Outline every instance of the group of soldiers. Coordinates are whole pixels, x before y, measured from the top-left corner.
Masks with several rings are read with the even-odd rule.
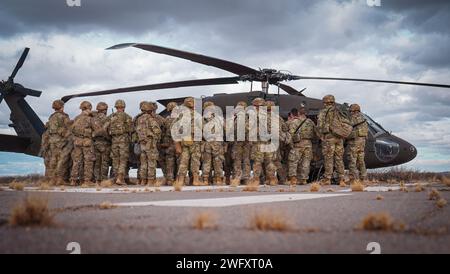
[[[133,156],[137,155],[138,171],[138,184],[151,186],[156,184],[156,167],[161,166],[166,184],[218,185],[229,184],[236,186],[240,184],[265,182],[271,185],[286,183],[291,185],[306,184],[309,178],[311,162],[313,158],[313,141],[320,140],[323,158],[324,173],[321,183],[330,184],[334,172],[337,172],[339,182],[344,182],[344,142],[347,142],[349,155],[349,180],[366,179],[364,156],[365,143],[368,133],[368,126],[357,103],[350,106],[350,121],[353,128],[350,136],[345,138],[336,134],[333,128],[337,124],[333,122],[338,112],[334,96],[328,95],[323,98],[324,107],[317,116],[317,125],[307,116],[306,109],[302,107],[292,109],[287,120],[278,117],[266,119],[269,130],[274,120],[278,125],[280,143],[275,150],[262,149],[270,144],[270,140],[249,140],[247,136],[251,126],[248,122],[247,103],[243,101],[237,103],[234,114],[235,121],[240,114],[245,116],[245,138],[241,140],[226,141],[206,135],[199,141],[194,138],[195,127],[200,126],[203,131],[206,124],[211,132],[225,131],[227,121],[213,114],[202,117],[203,123],[198,124],[194,117],[194,97],[185,98],[183,105],[191,112],[191,134],[181,140],[174,140],[172,127],[182,116],[171,115],[178,103],[170,102],[166,107],[168,114],[166,119],[156,113],[157,103],[145,101],[140,103],[141,113],[133,118],[125,112],[126,106],[124,100],[117,100],[114,106],[116,111],[107,116],[108,106],[105,102],[98,103],[94,112],[90,102],[84,100],[80,105],[81,113],[72,120],[64,111],[64,101],[55,100],[52,105],[54,112],[49,118],[42,141],[41,153],[44,158],[46,170],[45,175],[56,185],[98,184],[111,178],[115,184],[122,185],[129,183],[128,174]],[[277,115],[272,112],[275,102],[256,97],[252,102],[255,111],[260,115]],[[212,101],[203,103],[203,111],[215,106]],[[237,133],[238,125],[233,122],[233,130]],[[259,110],[263,106],[267,108],[267,112]],[[257,122],[256,127],[263,126]]]

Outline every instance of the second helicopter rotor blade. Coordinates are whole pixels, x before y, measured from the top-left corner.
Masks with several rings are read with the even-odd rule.
[[[305,89],[304,89],[300,91],[299,91],[296,89],[290,86],[280,83],[278,83],[278,86],[283,90],[289,94],[291,95],[304,96],[302,93]]]
[[[347,81],[351,81],[370,82],[383,83],[400,84],[411,85],[426,86],[435,87],[446,88],[450,88],[450,85],[440,84],[428,83],[414,82],[400,81],[384,80],[372,79],[350,78],[346,78],[328,77],[324,77],[304,76],[296,76],[296,80],[330,80]]]
[[[62,101],[66,102],[73,98],[95,96],[111,94],[131,92],[139,91],[154,90],[174,88],[196,86],[218,85],[229,84],[237,84],[240,77],[222,77],[224,78],[219,78],[201,79],[191,80],[172,82],[161,83],[146,85],[129,87],[114,89],[83,93],[68,95],[61,98]]]
[[[240,64],[225,60],[217,58],[199,54],[169,48],[150,44],[130,43],[124,44],[119,44],[106,49],[119,49],[129,47],[134,47],[142,49],[148,51],[156,53],[163,54],[180,58],[185,59],[208,66],[212,66],[233,73],[237,75],[242,75],[255,74],[259,73],[258,71],[249,67]]]
[[[23,52],[13,71],[9,79],[12,80],[14,79],[17,73],[22,66],[27,56],[30,49],[27,47],[26,47]]]

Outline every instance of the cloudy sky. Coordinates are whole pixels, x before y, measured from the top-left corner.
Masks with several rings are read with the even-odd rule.
[[[154,54],[133,48],[110,51],[103,50],[115,44],[131,42],[149,43],[176,48],[230,60],[256,68],[266,67],[286,70],[301,75],[355,77],[443,83],[450,84],[450,1],[392,0],[381,0],[381,6],[369,6],[366,0],[343,1],[335,0],[278,0],[237,0],[217,1],[211,0],[159,1],[81,0],[81,7],[69,7],[64,0],[42,0],[38,1],[2,0],[0,4],[0,79],[7,79],[25,46],[32,48],[27,60],[15,80],[25,86],[44,91],[40,98],[26,98],[42,119],[46,121],[51,111],[51,101],[69,93],[178,80],[230,76],[227,72],[172,57]],[[450,170],[450,90],[446,89],[381,84],[317,81],[312,80],[290,83],[299,90],[307,86],[306,95],[319,98],[328,93],[334,93],[339,102],[359,102],[364,111],[390,131],[414,144],[418,149],[418,158],[405,166],[422,170],[441,171]],[[153,100],[194,94],[198,96],[224,92],[240,92],[249,90],[249,84],[243,83],[238,85],[202,87],[133,93],[125,96],[130,114],[137,114],[138,102],[143,99]],[[8,127],[9,108],[3,102],[0,106],[0,133],[13,133]],[[0,157],[0,173],[14,165],[8,161],[9,157],[3,153]],[[72,100],[65,109],[71,116],[76,115],[80,100]],[[121,96],[95,97],[93,101],[103,100],[111,104]]]

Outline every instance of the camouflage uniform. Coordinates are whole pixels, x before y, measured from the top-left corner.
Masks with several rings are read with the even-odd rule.
[[[138,141],[141,149],[140,158],[140,163],[139,176],[141,183],[145,182],[150,185],[154,185],[156,178],[156,168],[158,153],[157,145],[160,139],[161,135],[161,130],[157,121],[153,116],[151,112],[154,108],[150,102],[145,102],[142,107],[143,114],[136,119],[136,126],[135,130],[137,134]]]
[[[163,139],[161,137],[157,145],[158,149],[158,156],[157,161],[163,173],[163,175],[166,179],[167,173],[166,167],[167,163],[167,158],[165,149],[161,147]],[[150,103],[153,105],[154,109],[152,112],[152,114],[154,118],[157,122],[162,132],[165,132],[165,118],[160,115],[156,113],[158,107],[157,103],[153,102]]]
[[[74,148],[71,154],[72,159],[71,180],[71,185],[75,185],[78,178],[79,180],[83,179],[86,184],[92,183],[93,171],[93,166],[95,158],[92,136],[94,131],[91,111],[92,107],[90,103],[86,101],[83,101],[80,106],[82,113],[75,118],[71,129],[74,140]],[[81,178],[80,169],[83,169],[83,174]]]
[[[115,175],[116,183],[119,184],[124,184],[125,175],[127,171],[130,151],[130,136],[133,131],[132,119],[129,115],[124,112],[125,106],[125,102],[122,100],[116,100],[115,106],[118,111],[108,116],[107,124],[105,124],[105,128],[111,137],[111,153],[113,173]]]
[[[165,119],[164,124],[164,128],[163,126],[164,131],[162,136],[161,149],[164,150],[165,159],[165,180],[168,185],[173,185],[174,178],[177,162],[175,150],[175,145],[171,133],[171,127],[176,118],[171,117],[171,111],[178,105],[174,102],[169,102],[166,108],[169,114]]]
[[[289,180],[291,185],[296,185],[298,176],[301,184],[306,184],[307,180],[309,176],[310,168],[310,163],[312,159],[313,155],[312,150],[312,140],[314,136],[315,132],[315,125],[313,121],[303,115],[293,119],[288,122],[289,132],[292,137],[292,147],[288,156],[289,162],[288,172]],[[299,171],[299,174],[296,173]]]
[[[48,133],[48,143],[49,151],[45,153],[49,155],[48,167],[49,167],[46,173],[52,179],[54,183],[63,183],[64,179],[67,174],[67,170],[68,166],[67,163],[68,157],[64,157],[65,155],[60,152],[68,147],[69,143],[67,139],[70,134],[69,129],[71,123],[68,115],[64,111],[64,103],[60,100],[56,100],[58,101],[54,101],[52,106],[55,111],[49,118],[49,120],[46,124],[46,130]]]
[[[365,147],[366,139],[368,135],[368,125],[362,114],[361,114],[359,105],[355,104],[350,105],[351,117],[351,122],[353,126],[353,130],[347,141],[348,146],[349,150],[349,172],[351,180],[358,179],[365,180],[367,175],[365,164]],[[359,170],[359,176],[357,175]]]
[[[330,184],[333,173],[334,165],[335,165],[340,181],[343,181],[344,177],[344,170],[343,155],[344,153],[343,138],[340,137],[332,133],[331,128],[332,122],[334,118],[336,108],[335,103],[334,96],[330,95],[326,95],[323,99],[325,106],[319,113],[318,118],[318,129],[322,142],[322,152],[324,159],[324,164],[325,170],[323,184]]]
[[[284,155],[283,155],[286,145],[287,147],[286,140],[287,142],[286,137],[288,131],[288,127],[283,119],[284,118],[278,117],[279,125],[279,137],[280,141],[279,146],[275,154],[273,162],[276,168],[277,175],[280,182],[286,182],[287,176],[287,168],[286,164],[282,162],[283,160]],[[268,112],[271,113],[271,107],[276,105],[273,101],[266,101],[266,104]]]
[[[39,156],[43,157],[44,161],[45,171],[44,177],[49,178],[50,160],[50,151],[49,138],[49,134],[47,130],[45,130],[41,138],[41,146],[39,154]]]
[[[275,156],[275,152],[263,151],[262,147],[272,143],[269,141],[264,141],[260,140],[258,135],[258,141],[252,141],[252,149],[251,158],[253,161],[253,176],[252,181],[255,183],[260,183],[260,178],[262,174],[263,163],[265,167],[265,174],[271,185],[275,185],[277,183],[275,174],[276,168],[273,162]],[[261,125],[258,117],[257,122],[258,124],[256,128],[259,136],[259,128],[262,126],[267,126],[268,132],[271,127],[271,121],[270,117],[267,117],[267,125]],[[263,106],[265,103],[264,99],[260,98],[255,98],[252,103],[256,107]],[[258,110],[258,116],[267,115],[262,112]],[[251,126],[249,122],[249,128]],[[250,131],[250,128],[247,130]]]
[[[229,121],[234,123],[234,135],[235,141],[232,142],[231,149],[231,156],[233,164],[233,177],[231,181],[231,185],[239,185],[242,179],[245,182],[249,180],[250,178],[251,165],[250,160],[250,146],[251,144],[248,140],[248,134],[247,129],[248,125],[248,118],[245,112],[245,108],[247,107],[247,103],[242,101],[237,104],[236,108],[236,112],[232,121]],[[246,140],[241,141],[237,141],[238,132],[238,128],[237,123],[239,115],[242,115],[245,120],[245,125],[244,132]]]
[[[202,167],[203,185],[208,185],[211,170],[211,166],[213,166],[214,174],[214,180],[215,184],[220,185],[223,183],[223,174],[224,152],[224,144],[223,139],[217,141],[214,137],[208,138],[204,132],[204,134],[205,141],[203,142],[202,163]],[[216,133],[222,130],[222,139],[223,135],[224,125],[222,119],[219,117],[215,117],[213,113],[212,116],[208,118],[206,117],[203,125],[204,129],[212,124],[211,133]],[[209,107],[215,105],[211,102],[205,102],[203,107],[205,111]]]
[[[138,140],[138,136],[136,131],[137,121],[140,117],[146,113],[147,112],[143,111],[144,106],[149,102],[146,101],[141,101],[139,105],[141,112],[134,117],[132,121],[133,126],[133,130],[134,130],[131,136],[131,142],[133,145],[133,151],[136,156],[137,168],[137,177],[138,183],[142,183],[143,185],[147,183],[146,180],[142,181],[141,182],[140,174],[141,174],[140,170],[141,166],[140,161],[140,145]],[[135,149],[138,147],[138,150]]]
[[[189,167],[190,165],[190,170],[193,177],[193,183],[197,185],[201,184],[199,177],[200,164],[201,154],[201,141],[194,141],[194,128],[196,127],[201,129],[201,121],[197,121],[194,114],[194,98],[189,97],[184,100],[184,105],[190,109],[191,120],[190,124],[191,128],[191,136],[180,142],[176,145],[181,148],[179,159],[179,166],[177,178],[177,184],[182,185]]]
[[[108,174],[110,162],[111,146],[111,138],[108,134],[104,129],[103,126],[107,121],[107,113],[108,105],[103,102],[98,103],[96,108],[97,112],[93,113],[93,122],[94,132],[93,136],[95,156],[94,171],[94,177],[97,183],[99,183],[103,180],[108,179]]]

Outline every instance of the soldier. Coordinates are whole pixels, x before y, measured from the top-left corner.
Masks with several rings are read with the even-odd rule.
[[[190,123],[191,131],[191,135],[185,138],[180,142],[176,142],[176,152],[179,156],[179,167],[177,175],[177,185],[183,185],[186,174],[189,166],[193,179],[193,185],[202,185],[199,176],[201,153],[201,141],[194,141],[194,132],[196,127],[201,130],[201,121],[196,120],[194,113],[194,105],[195,101],[193,97],[188,97],[184,100],[184,104],[190,111],[191,120]]]
[[[44,161],[45,170],[45,174],[44,175],[47,180],[50,179],[49,174],[48,175],[50,168],[50,158],[51,160],[50,153],[49,134],[47,128],[42,135],[41,140],[41,145],[39,153],[39,156],[43,157]]]
[[[333,174],[334,164],[338,174],[339,182],[344,182],[344,168],[343,157],[344,151],[343,142],[343,138],[332,133],[332,122],[336,113],[335,99],[333,95],[327,95],[323,97],[324,108],[319,112],[318,119],[318,129],[322,144],[322,152],[324,159],[325,172],[324,177],[321,183],[326,185],[331,183],[331,179]]]
[[[64,184],[64,180],[66,173],[66,160],[60,152],[68,145],[69,129],[71,123],[68,115],[64,111],[64,102],[60,100],[57,100],[52,103],[52,107],[55,111],[49,118],[48,122],[46,124],[46,131],[48,134],[48,139],[49,149],[48,154],[50,158],[49,160],[48,167],[49,167],[46,173],[54,184]]]
[[[111,137],[111,153],[113,173],[115,177],[115,183],[120,185],[124,185],[126,183],[124,181],[127,170],[130,150],[130,136],[133,131],[132,119],[125,111],[126,106],[124,100],[117,100],[115,103],[116,112],[108,116],[107,122],[105,125],[105,129]]]
[[[353,126],[353,130],[351,134],[348,139],[349,155],[349,166],[350,182],[358,179],[365,180],[367,175],[365,164],[365,147],[366,139],[368,135],[368,125],[366,120],[361,113],[360,105],[356,104],[352,104],[350,107],[351,118],[351,122]],[[359,170],[359,176],[357,175]]]
[[[140,167],[139,172],[140,184],[146,184],[150,186],[154,186],[156,179],[156,169],[158,154],[157,144],[159,143],[161,136],[161,130],[157,121],[152,114],[154,110],[154,105],[150,102],[144,102],[141,106],[142,113],[136,120],[136,126],[135,130],[137,135],[138,142],[141,150],[140,157]]]
[[[292,112],[292,118],[288,123],[289,131],[292,141],[292,147],[289,153],[289,165],[288,170],[289,182],[291,186],[295,186],[297,183],[297,171],[299,171],[300,184],[306,184],[309,176],[310,168],[310,163],[313,157],[312,148],[312,140],[315,134],[315,125],[313,121],[306,117],[306,112],[304,107],[300,107],[299,111],[296,110]]]
[[[224,125],[222,117],[216,117],[214,113],[209,113],[211,114],[204,118],[204,132],[203,136],[204,136],[203,152],[202,156],[203,163],[202,167],[203,185],[209,185],[209,177],[211,170],[211,166],[213,166],[214,174],[214,184],[219,185],[223,185],[223,173],[224,153],[224,148],[223,135]],[[214,102],[205,102],[203,106],[204,112],[207,115],[207,108],[209,107],[208,111],[212,111],[211,110],[214,105]]]
[[[285,159],[286,145],[287,147],[286,138],[288,130],[287,126],[283,119],[279,116],[278,115],[279,127],[279,131],[280,143],[278,148],[276,152],[275,153],[275,157],[273,162],[276,168],[279,181],[282,182],[286,182],[287,176],[287,169],[286,162],[282,160]],[[271,108],[276,105],[273,101],[266,100],[267,111],[272,115]]]
[[[137,165],[137,176],[138,184],[141,183],[144,185],[146,184],[146,181],[141,182],[140,177],[141,172],[140,171],[140,152],[141,152],[139,143],[137,133],[135,130],[137,125],[137,119],[143,115],[147,113],[147,111],[144,111],[145,106],[144,105],[150,102],[145,101],[141,101],[139,105],[139,109],[142,111],[134,117],[132,121],[134,131],[133,131],[131,139],[131,143],[134,145],[133,148],[134,154],[138,156],[136,157]]]
[[[250,146],[251,144],[248,140],[248,131],[243,132],[245,139],[239,141],[237,140],[238,132],[237,133],[238,127],[238,116],[242,114],[246,126],[248,122],[248,118],[246,114],[247,103],[243,101],[239,101],[236,106],[236,112],[234,116],[234,137],[235,139],[232,143],[231,152],[231,156],[233,164],[233,177],[230,183],[234,186],[238,186],[242,180],[244,184],[247,183],[250,178],[251,165],[250,162]],[[246,130],[247,126],[243,129]]]
[[[93,136],[95,157],[94,168],[94,177],[97,184],[101,183],[101,181],[108,179],[109,165],[110,161],[111,145],[111,138],[108,134],[103,127],[107,122],[107,115],[108,105],[104,102],[99,102],[96,107],[97,112],[93,114],[93,124],[94,132]]]
[[[95,157],[92,137],[94,129],[93,130],[92,112],[91,114],[92,107],[91,103],[87,101],[84,101],[80,104],[81,114],[76,117],[71,128],[74,140],[74,148],[71,155],[72,159],[72,164],[70,184],[73,186],[76,185],[77,179],[81,179],[80,169],[83,170],[82,178],[84,179],[84,184],[88,185],[92,184],[94,157]]]
[[[166,177],[166,172],[167,174],[166,167],[167,163],[166,165],[167,158],[165,153],[165,149],[162,149],[161,144],[162,146],[162,137],[157,144],[158,148],[158,152],[159,154],[157,160],[158,163],[161,168],[164,177]],[[153,106],[152,116],[155,118],[162,132],[165,132],[165,118],[160,115],[156,113],[158,108],[158,104],[155,102],[150,102]]]
[[[256,184],[260,184],[260,178],[262,174],[262,167],[264,162],[265,168],[265,173],[266,177],[271,185],[277,185],[277,180],[275,175],[276,169],[273,160],[276,152],[268,151],[263,151],[263,146],[271,145],[271,141],[266,141],[260,140],[261,136],[259,136],[260,129],[262,126],[267,127],[268,131],[271,127],[271,121],[270,117],[266,117],[267,121],[267,125],[261,125],[259,117],[257,122],[258,126],[257,125],[256,129],[258,133],[258,140],[252,142],[252,152],[251,157],[253,161],[253,174],[252,183]],[[258,116],[267,115],[267,113],[260,111],[259,107],[264,106],[266,102],[261,98],[255,98],[252,102],[252,104],[256,109]],[[251,127],[251,123],[249,123],[249,127]],[[250,128],[248,129],[250,132]]]
[[[161,149],[164,150],[165,160],[165,169],[166,171],[165,176],[165,180],[168,185],[173,185],[176,163],[177,163],[175,151],[175,145],[171,133],[171,129],[172,125],[176,118],[171,117],[172,110],[177,106],[177,102],[169,102],[166,107],[166,109],[169,113],[164,122],[164,128],[163,126],[164,131],[162,136]]]

